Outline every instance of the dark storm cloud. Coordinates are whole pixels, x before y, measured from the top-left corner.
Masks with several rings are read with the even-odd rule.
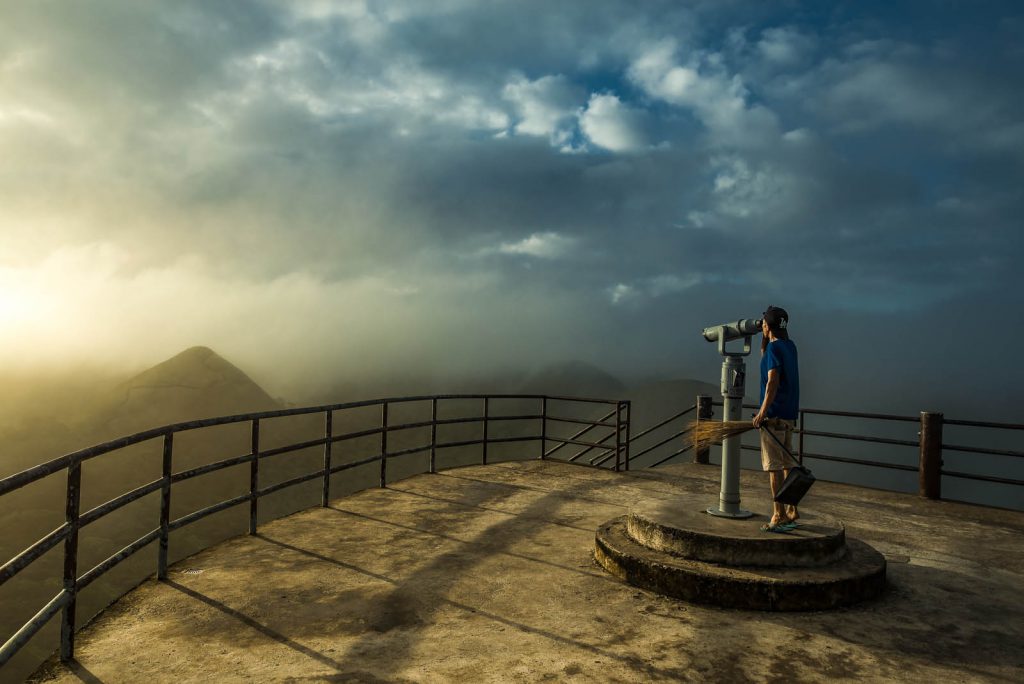
[[[1021,23],[1012,6],[976,17],[967,6],[940,18],[917,5],[874,13],[843,2],[794,11],[754,3],[498,2],[309,2],[292,3],[32,3],[11,8],[0,30],[0,139],[8,152],[0,167],[9,278],[86,269],[97,301],[119,301],[120,318],[145,338],[144,312],[156,305],[175,309],[172,291],[196,298],[178,332],[162,344],[212,343],[268,366],[279,351],[306,345],[310,365],[366,354],[384,367],[393,353],[442,367],[453,352],[449,330],[464,331],[455,345],[465,364],[530,363],[541,357],[615,358],[618,368],[648,372],[671,366],[674,356],[705,351],[691,333],[716,318],[755,314],[770,300],[818,320],[827,313],[926,320],[951,302],[982,300],[1010,305],[1021,256],[1022,56],[1011,29]],[[281,321],[259,346],[239,333],[239,322]],[[562,326],[598,342],[549,344],[547,331]],[[380,344],[383,338],[417,340],[415,354]],[[341,328],[353,339],[348,347],[327,342],[324,332]],[[95,333],[80,343],[87,345],[117,346],[115,338]],[[594,331],[627,327],[637,332],[624,341]]]

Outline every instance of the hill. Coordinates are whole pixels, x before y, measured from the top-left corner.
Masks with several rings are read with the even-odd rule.
[[[525,394],[543,394],[614,399],[622,397],[626,389],[625,384],[617,378],[594,365],[580,361],[570,361],[545,366],[531,373],[515,392]]]
[[[123,382],[109,392],[98,416],[94,417],[95,423],[106,426],[104,432],[121,434],[170,423],[217,416],[277,409],[281,406],[244,372],[207,347],[197,346],[188,349],[165,361]]]

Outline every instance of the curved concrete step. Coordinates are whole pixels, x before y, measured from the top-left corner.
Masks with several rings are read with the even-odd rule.
[[[800,527],[786,534],[767,534],[759,528],[768,520],[763,516],[744,519],[718,518],[699,510],[683,508],[674,503],[660,502],[630,511],[625,524],[629,537],[642,546],[683,558],[730,566],[765,566],[820,567],[835,563],[847,554],[844,524],[832,518],[804,514]]]
[[[730,567],[677,557],[645,547],[630,538],[626,529],[626,515],[603,524],[596,534],[595,559],[609,572],[633,585],[684,600],[732,608],[779,611],[822,610],[856,603],[880,595],[884,589],[886,564],[884,557],[865,543],[852,539],[846,539],[848,554],[836,563],[823,567]]]

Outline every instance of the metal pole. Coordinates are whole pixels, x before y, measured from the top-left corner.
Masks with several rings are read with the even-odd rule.
[[[388,402],[382,402],[382,420],[381,443],[380,472],[380,479],[379,486],[383,489],[386,485],[387,451],[388,419]]]
[[[708,513],[719,517],[738,518],[752,517],[753,513],[740,508],[741,501],[739,488],[740,474],[740,445],[741,435],[734,435],[723,439],[722,454],[721,485],[719,503],[718,507],[706,509]],[[722,392],[724,400],[724,421],[737,421],[741,419],[742,403],[745,384],[745,365],[741,355],[727,355],[723,361],[722,376]]]
[[[484,397],[483,420],[483,432],[482,455],[482,464],[487,465],[488,449],[488,439],[489,397]]]
[[[159,523],[160,529],[158,560],[158,580],[167,580],[168,551],[169,547],[169,531],[171,488],[173,433],[169,432],[164,436],[163,453],[161,499],[160,519]]]
[[[330,482],[332,462],[333,411],[329,410],[325,412],[325,433],[324,456],[324,468],[322,498],[322,507],[328,507],[330,496]]]
[[[713,415],[713,410],[712,397],[708,395],[697,395],[696,399],[697,415],[697,423],[712,419]],[[694,453],[693,462],[700,464],[709,464],[710,447],[705,446],[701,448],[695,448]],[[693,437],[696,438],[696,430]]]
[[[920,431],[919,492],[920,496],[931,499],[941,499],[942,438],[944,414],[939,412],[920,412]]]
[[[545,395],[542,399],[542,424],[541,439],[540,458],[541,460],[545,459],[545,453],[547,437],[547,411],[548,399]]]
[[[259,444],[260,424],[259,419],[253,419],[251,429],[251,455],[252,459],[250,473],[250,509],[249,534],[254,536],[257,532],[258,500],[257,496],[259,477]]]
[[[437,441],[436,437],[437,433],[437,399],[436,397],[432,399],[431,416],[431,443],[429,467],[429,473],[436,473],[436,447]]]
[[[75,624],[77,595],[77,556],[79,532],[79,522],[81,487],[81,461],[76,461],[68,467],[66,506],[66,521],[69,527],[69,536],[65,539],[64,552],[63,588],[70,596],[69,601],[63,609],[61,624],[61,660],[66,663],[72,660],[74,656]]]
[[[622,443],[621,439],[622,433],[622,403],[618,402],[616,406],[616,424],[615,439],[616,443],[615,452],[615,465],[614,470],[618,473],[621,469],[621,457]]]
[[[625,425],[626,431],[624,447],[625,445],[625,470],[630,471],[630,441],[631,419],[631,400],[625,401],[626,407],[626,423]]]

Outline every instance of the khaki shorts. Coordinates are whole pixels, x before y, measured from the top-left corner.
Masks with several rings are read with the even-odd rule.
[[[794,465],[794,460],[762,429],[760,436],[762,467],[764,471],[775,471],[787,469]],[[792,453],[792,437],[795,421],[776,418],[765,419],[762,424],[776,436],[788,450]]]

